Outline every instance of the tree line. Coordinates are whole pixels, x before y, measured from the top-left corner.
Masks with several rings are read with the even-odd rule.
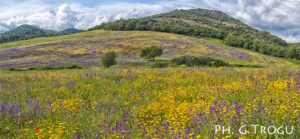
[[[225,44],[234,47],[244,48],[250,50],[251,50],[268,55],[271,55],[276,57],[285,58],[295,59],[300,60],[300,47],[294,46],[286,46],[284,47],[276,45],[271,45],[264,43],[259,40],[255,39],[253,40],[248,38],[244,36],[237,36],[233,34],[229,34],[224,40]]]
[[[257,33],[253,35],[253,33],[241,33],[248,31],[243,28],[238,29],[234,29],[227,27],[221,28],[217,30],[207,27],[193,26],[186,24],[177,20],[172,21],[173,24],[169,23],[163,24],[154,19],[148,18],[138,19],[120,20],[112,23],[108,23],[97,26],[89,30],[99,29],[112,30],[119,30],[123,31],[127,30],[150,31],[165,32],[197,37],[213,38],[217,39],[224,40],[225,44],[233,47],[237,47],[246,49],[258,52],[264,54],[273,56],[281,58],[300,59],[300,48],[295,46],[290,46],[283,40],[278,37],[274,36],[267,32],[263,32]],[[235,30],[231,33],[230,30]]]

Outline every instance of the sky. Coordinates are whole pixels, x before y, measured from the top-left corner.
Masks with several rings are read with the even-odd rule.
[[[100,24],[113,21],[120,19],[137,18],[171,11],[177,9],[187,9],[202,8],[222,11],[233,17],[238,19],[247,24],[257,29],[271,32],[273,34],[281,37],[289,42],[300,42],[300,7],[300,0],[150,0],[152,1],[144,0],[0,0],[0,32],[4,32],[23,24],[35,25],[45,29],[49,29],[59,31],[70,28],[87,29]]]

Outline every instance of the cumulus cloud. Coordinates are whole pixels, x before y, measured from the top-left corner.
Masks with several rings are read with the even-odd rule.
[[[22,24],[32,24],[43,28],[56,30],[58,31],[69,28],[87,29],[96,25],[120,19],[136,18],[171,11],[177,9],[182,9],[203,8],[219,10],[229,14],[237,18],[251,26],[261,30],[266,30],[285,39],[290,42],[300,42],[300,13],[300,7],[300,1],[292,0],[208,0],[164,0],[152,3],[134,3],[118,2],[94,5],[95,6],[85,6],[79,3],[59,4],[51,3],[47,0],[46,1],[38,0],[1,0],[0,7],[4,12],[0,13],[0,31],[6,31]],[[16,1],[20,4],[15,5]]]
[[[238,18],[250,25],[259,29],[269,31],[275,34],[280,36],[290,42],[300,42],[300,10],[299,5],[300,7],[300,1],[292,0],[250,0],[252,1],[246,0],[238,0],[238,11],[234,15]]]

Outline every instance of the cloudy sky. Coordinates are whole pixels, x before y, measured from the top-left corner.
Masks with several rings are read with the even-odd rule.
[[[38,26],[47,29],[57,30],[57,31],[69,28],[87,29],[99,24],[119,19],[136,18],[161,13],[171,11],[177,9],[181,9],[202,8],[218,10],[222,11],[234,17],[255,28],[268,31],[283,38],[289,42],[300,42],[300,7],[300,0],[150,0],[80,0],[0,0],[0,32],[7,31],[23,24],[29,24]]]

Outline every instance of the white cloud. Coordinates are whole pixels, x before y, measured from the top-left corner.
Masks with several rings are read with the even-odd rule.
[[[178,9],[205,8],[219,10],[227,13],[258,29],[269,31],[286,39],[286,40],[291,42],[300,41],[300,13],[300,9],[298,8],[300,5],[300,1],[294,0],[214,0],[165,0],[155,3],[148,4],[142,3],[134,3],[116,2],[108,4],[101,4],[93,6],[85,6],[77,3],[63,4],[55,4],[51,3],[47,0],[1,0],[0,7],[4,12],[0,12],[0,31],[6,31],[22,24],[29,24],[36,25],[43,28],[57,30],[62,30],[68,28],[72,28],[87,29],[96,25],[120,19],[136,18],[156,14]],[[18,2],[18,5],[14,4]]]
[[[239,0],[238,5],[238,11],[234,15],[246,23],[250,25],[259,29],[264,30],[271,32],[276,35],[280,36],[286,40],[290,42],[300,42],[300,11],[299,7],[300,5],[300,1],[294,0]]]

